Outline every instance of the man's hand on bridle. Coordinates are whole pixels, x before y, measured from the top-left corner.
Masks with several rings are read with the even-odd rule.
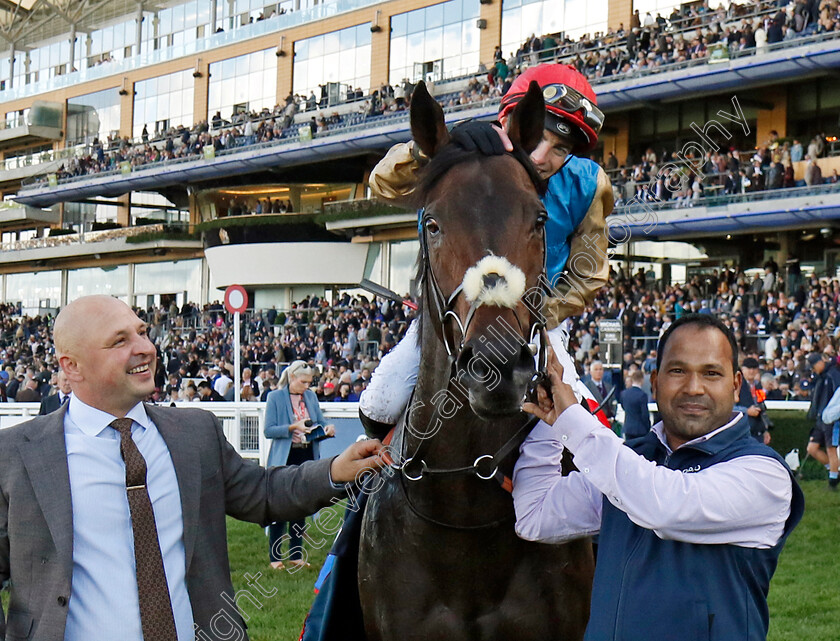
[[[549,346],[547,352],[547,367],[546,372],[551,388],[551,395],[548,394],[542,385],[537,387],[537,403],[528,402],[524,403],[522,409],[526,412],[538,417],[549,425],[554,424],[559,416],[570,406],[579,404],[571,386],[563,381],[563,368],[557,359],[553,349]]]

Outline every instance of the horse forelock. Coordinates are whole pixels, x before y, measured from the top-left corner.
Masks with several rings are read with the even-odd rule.
[[[418,210],[423,209],[430,193],[444,176],[451,170],[459,165],[471,162],[476,162],[498,167],[494,162],[489,160],[501,156],[488,156],[476,151],[471,152],[451,143],[437,153],[423,170],[417,187],[414,193],[414,204]],[[544,194],[548,183],[540,177],[527,152],[517,145],[513,145],[515,150],[504,155],[511,156],[524,168],[532,186],[540,198]],[[415,274],[415,278],[420,296],[418,302],[418,319],[421,324],[419,336],[422,336],[423,311],[426,303],[425,288],[428,256],[423,257],[422,250],[418,255]],[[504,191],[506,185],[511,185],[509,172],[503,181],[492,182]],[[490,178],[489,174],[484,174],[483,178]],[[421,226],[420,233],[425,233]]]

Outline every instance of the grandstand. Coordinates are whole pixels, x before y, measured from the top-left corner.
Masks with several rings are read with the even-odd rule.
[[[840,18],[834,5],[803,0],[706,3],[631,0],[503,0],[326,0],[171,0],[89,0],[79,1],[11,0],[0,4],[0,107],[0,171],[2,252],[0,302],[19,304],[34,314],[49,311],[87,293],[111,293],[141,307],[212,303],[230,283],[246,286],[253,307],[285,309],[306,296],[332,297],[366,277],[407,293],[417,248],[415,214],[368,200],[367,176],[391,144],[409,138],[406,104],[416,81],[425,80],[444,107],[449,121],[494,117],[507,78],[531,64],[552,60],[572,64],[590,77],[608,119],[594,156],[612,175],[617,205],[614,222],[630,232],[614,249],[628,274],[643,266],[666,285],[727,265],[749,268],[798,257],[804,272],[835,276],[840,200],[838,131],[840,127]],[[666,184],[670,175],[682,177],[680,184]]]

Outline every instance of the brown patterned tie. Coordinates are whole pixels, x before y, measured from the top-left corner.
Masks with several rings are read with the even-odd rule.
[[[115,419],[110,425],[120,434],[120,451],[126,467],[126,486],[132,524],[141,623],[144,641],[177,641],[177,634],[153,510],[146,484],[147,467],[144,459],[131,436],[132,418]]]

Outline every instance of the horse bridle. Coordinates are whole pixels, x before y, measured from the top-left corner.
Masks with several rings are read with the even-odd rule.
[[[431,263],[426,232],[426,224],[431,218],[424,207],[418,210],[418,228],[422,263],[424,267],[423,278],[428,284],[437,315],[437,322],[441,329],[441,335],[450,363],[450,377],[454,374],[455,364],[463,349],[465,340],[476,311],[482,303],[477,300],[472,302],[463,323],[455,310],[455,306],[459,297],[463,292],[463,279],[448,297],[443,294]],[[528,331],[528,342],[537,361],[537,372],[529,385],[529,397],[535,394],[537,385],[545,379],[547,337],[545,333],[545,322],[534,310],[533,305],[528,305],[530,320]],[[545,263],[547,252],[545,229],[542,233],[543,255],[543,268],[538,278],[538,282],[543,293],[551,294],[547,286]],[[456,346],[453,338],[447,330],[449,319],[454,322],[461,334]],[[520,332],[524,329],[518,314],[514,313]],[[539,343],[534,343],[538,335],[540,339]]]
[[[429,438],[422,439],[412,455],[406,458],[401,450],[399,460],[391,466],[401,472],[401,484],[408,506],[420,518],[443,527],[466,530],[489,528],[510,520],[512,516],[486,523],[466,526],[442,522],[420,511],[411,500],[404,482],[420,482],[424,476],[450,476],[473,475],[481,480],[495,480],[509,493],[512,488],[509,480],[500,469],[500,464],[522,441],[538,421],[538,417],[530,417],[494,454],[480,454],[471,465],[446,469],[430,468],[420,457]],[[424,269],[423,278],[427,283],[435,309],[449,363],[446,391],[449,391],[457,360],[463,350],[465,339],[476,310],[482,304],[473,300],[463,323],[454,308],[459,297],[463,292],[463,280],[448,297],[443,294],[431,264],[426,233],[426,223],[431,217],[422,207],[418,212],[418,223],[422,262]],[[537,387],[545,384],[547,359],[546,348],[548,344],[544,320],[528,304],[530,319],[528,334],[532,352],[537,359],[537,371],[530,381],[526,395],[530,400],[535,400]],[[543,229],[543,267],[538,279],[543,293],[547,292],[545,262],[547,249],[545,233]],[[452,318],[461,333],[457,346],[447,330],[447,321]],[[440,409],[436,406],[429,423],[434,424]],[[408,422],[411,405],[410,401],[403,419]],[[419,471],[412,473],[411,467],[418,460]],[[523,327],[518,314],[514,313],[521,332]],[[538,335],[540,339],[539,344],[534,343]]]

